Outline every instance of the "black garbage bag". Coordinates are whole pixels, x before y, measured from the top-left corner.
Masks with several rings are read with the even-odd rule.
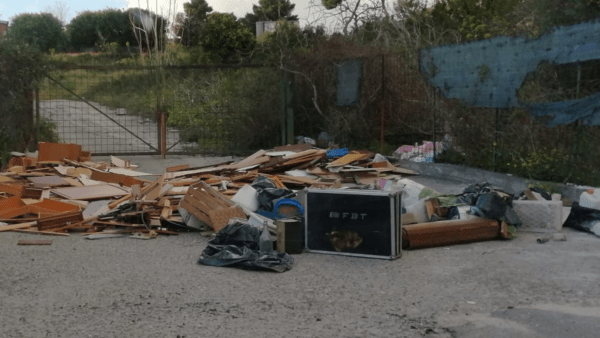
[[[463,194],[457,196],[455,203],[473,206],[472,210],[479,216],[482,217],[504,221],[515,226],[520,226],[522,222],[512,208],[511,202],[512,198],[507,201],[498,194],[489,183],[482,183],[478,184],[473,184],[464,189]]]
[[[206,265],[223,267],[228,266],[256,270],[269,270],[279,272],[284,272],[292,268],[294,261],[292,257],[287,254],[274,251],[270,254],[264,254],[259,251],[259,246],[260,230],[248,224],[238,223],[228,225],[220,231],[214,239],[210,240],[208,245],[202,253],[198,263]]]
[[[259,209],[265,211],[269,212],[273,212],[274,205],[274,201],[283,197],[288,197],[294,195],[293,191],[286,189],[277,188],[273,181],[267,177],[263,176],[258,176],[251,185],[254,189],[258,191]]]
[[[598,224],[594,221],[600,221],[600,211],[595,209],[580,206],[578,202],[573,202],[572,208],[568,218],[567,219],[564,224],[565,227],[569,227],[580,231],[585,232],[591,233],[600,236],[600,231],[595,224]]]

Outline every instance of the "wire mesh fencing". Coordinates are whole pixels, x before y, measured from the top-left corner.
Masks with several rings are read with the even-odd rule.
[[[86,149],[97,155],[140,154],[159,154],[161,150],[161,139],[165,137],[167,154],[223,153],[246,152],[254,147],[273,146],[279,144],[279,100],[278,73],[268,68],[232,68],[225,66],[206,67],[193,65],[188,66],[154,67],[124,67],[82,66],[59,69],[48,74],[39,86],[36,103],[36,113],[38,122],[56,130],[56,141],[81,144]],[[161,135],[160,113],[167,113],[167,135]]]

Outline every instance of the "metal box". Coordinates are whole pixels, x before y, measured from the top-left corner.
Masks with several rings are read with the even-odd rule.
[[[337,189],[309,189],[306,196],[305,207],[305,247],[308,252],[332,254],[383,259],[396,259],[401,257],[402,236],[401,225],[401,192],[393,192],[369,190]]]

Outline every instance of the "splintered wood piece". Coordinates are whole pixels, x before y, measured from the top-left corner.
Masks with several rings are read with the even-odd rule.
[[[65,175],[77,178],[81,176],[81,175],[85,175],[87,177],[91,177],[92,173],[92,170],[86,168],[82,168],[81,167],[77,168],[72,168],[68,169],[66,174],[62,174]]]
[[[164,203],[161,215],[161,217],[166,219],[170,217],[172,213],[172,209],[170,205],[170,200],[167,199]]]
[[[109,209],[113,209],[120,204],[128,200],[132,199],[133,195],[134,194],[128,194],[110,203],[108,206]]]
[[[130,166],[130,162],[126,160],[123,160],[114,156],[110,156],[111,162],[111,164],[117,167],[123,168],[127,168]]]
[[[132,186],[132,192],[133,198],[137,200],[138,199],[140,198],[142,193],[141,190],[141,186],[137,184],[133,185]]]
[[[0,232],[8,231],[18,229],[24,229],[36,226],[37,224],[37,222],[25,222],[27,223],[22,223],[11,225],[0,226]]]

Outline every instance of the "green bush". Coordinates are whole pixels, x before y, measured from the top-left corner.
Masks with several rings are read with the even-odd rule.
[[[34,147],[33,120],[31,94],[38,81],[42,76],[47,67],[46,60],[37,48],[12,39],[0,40],[0,167],[4,164],[9,151],[22,151],[29,147]]]
[[[37,47],[43,52],[47,52],[51,49],[58,50],[64,50],[67,46],[67,36],[64,31],[61,21],[49,13],[39,13],[35,14],[29,13],[23,13],[12,19],[12,23],[7,33],[7,37],[16,41],[28,44]]]

